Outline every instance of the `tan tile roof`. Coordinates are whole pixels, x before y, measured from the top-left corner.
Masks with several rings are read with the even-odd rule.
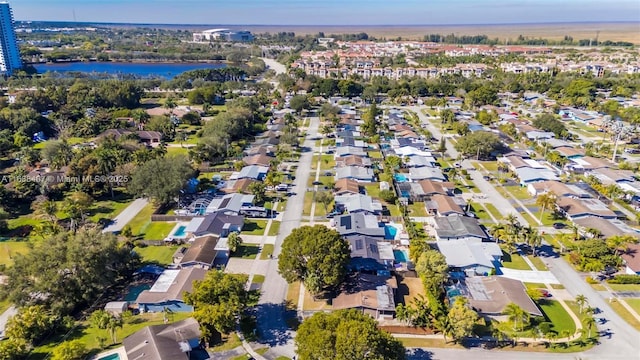
[[[432,201],[436,202],[438,213],[442,215],[447,215],[452,213],[456,213],[464,215],[464,211],[459,205],[455,203],[453,197],[445,195],[437,194],[432,196]]]
[[[192,245],[188,248],[180,262],[180,265],[196,262],[205,265],[211,265],[214,261],[217,253],[215,249],[218,242],[219,238],[215,236],[206,236],[204,237],[196,238]]]
[[[467,279],[468,286],[473,284],[478,296],[473,297],[473,291],[469,301],[470,305],[479,312],[489,314],[502,314],[506,306],[511,303],[514,303],[530,314],[537,316],[543,316],[541,311],[526,293],[526,289],[521,281],[497,276],[491,276],[487,277],[478,277]]]
[[[558,206],[564,210],[569,216],[586,215],[591,215],[603,217],[614,217],[616,216],[614,212],[606,207],[603,203],[593,199],[579,199],[568,197],[562,197],[557,202]]]
[[[357,181],[352,179],[344,178],[335,182],[334,188],[336,193],[345,193],[345,192],[357,194],[359,193],[359,186]]]
[[[640,272],[640,244],[630,244],[626,252],[621,255],[627,267],[628,267],[636,273]]]

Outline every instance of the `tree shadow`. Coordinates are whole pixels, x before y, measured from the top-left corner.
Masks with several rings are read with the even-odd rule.
[[[285,304],[265,303],[267,304],[259,304],[255,309],[255,313],[257,316],[259,342],[267,345],[271,347],[283,345],[292,339],[289,326],[287,324],[286,319],[296,317],[296,311],[286,309]]]
[[[409,349],[407,352],[407,359],[410,360],[429,360],[434,359],[434,353],[430,351],[418,348],[412,348],[414,349]]]

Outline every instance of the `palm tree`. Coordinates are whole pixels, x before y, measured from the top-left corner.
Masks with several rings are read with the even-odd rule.
[[[242,245],[243,241],[242,239],[237,232],[233,232],[229,234],[228,239],[228,245],[229,251],[233,253],[237,251],[240,246]]]
[[[524,230],[525,242],[531,247],[532,247],[534,258],[536,255],[536,248],[541,245],[542,240],[542,236],[539,233],[537,229],[533,228],[529,226]]]
[[[508,319],[514,323],[513,331],[517,331],[522,330],[528,324],[530,317],[528,313],[515,303],[509,303],[504,310],[504,314],[508,316]],[[520,323],[520,326],[517,324]]]
[[[34,204],[34,209],[37,216],[47,218],[51,223],[56,224],[58,220],[56,215],[58,208],[57,203],[52,200],[47,200],[35,203]]]
[[[175,98],[171,95],[166,98],[164,103],[164,107],[170,110],[170,115],[173,115],[173,111],[177,105]]]
[[[588,316],[583,319],[583,323],[586,327],[588,332],[588,338],[591,338],[591,334],[592,330],[596,323],[594,318],[592,316]]]
[[[109,331],[114,345],[117,341],[117,328],[122,328],[123,326],[123,322],[121,318],[117,317],[111,316],[107,325],[107,328]]]
[[[579,312],[582,313],[585,306],[588,306],[588,302],[586,296],[582,295],[584,294],[580,294],[576,296],[575,300],[577,304],[579,307]]]
[[[545,192],[545,193],[538,195],[538,196],[536,200],[536,205],[541,207],[540,217],[540,221],[542,224],[545,210],[555,207],[557,200],[557,196],[555,193],[551,192]]]

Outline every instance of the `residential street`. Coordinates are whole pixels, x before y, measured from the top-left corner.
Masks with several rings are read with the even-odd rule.
[[[269,354],[275,354],[293,357],[294,353],[292,334],[284,320],[285,316],[296,317],[296,310],[286,315],[284,303],[286,298],[288,286],[286,282],[278,273],[277,259],[281,249],[282,242],[293,230],[301,225],[304,197],[311,171],[312,165],[314,141],[308,139],[318,136],[319,118],[312,116],[307,134],[307,138],[303,145],[303,151],[298,164],[294,185],[291,191],[294,193],[287,202],[287,206],[284,212],[279,234],[276,239],[273,259],[269,261],[264,283],[262,287],[263,291],[257,310],[258,329],[262,342],[272,348],[264,357],[270,358]]]
[[[554,253],[544,257],[551,273],[567,290],[574,297],[579,294],[585,295],[591,307],[598,308],[603,312],[596,315],[597,319],[606,319],[606,323],[597,325],[599,331],[609,334],[601,338],[601,344],[582,354],[556,354],[518,353],[518,359],[575,359],[577,355],[595,359],[640,359],[640,334],[610,308],[607,301],[596,291],[563,259]],[[487,195],[489,201],[504,215],[514,213],[523,224],[528,224],[515,209],[512,204],[498,193],[493,186],[482,178],[482,174],[475,170],[469,172],[476,186]],[[437,349],[433,349],[435,355],[432,359],[459,358],[485,358],[482,354],[486,352],[486,358],[495,359],[499,358],[510,359],[514,356],[502,351],[461,351]],[[443,136],[440,132],[420,110],[425,107],[408,107],[408,109],[417,113],[422,123],[426,124],[429,131],[438,139]],[[450,141],[447,141],[447,150],[451,156],[457,157],[458,155]],[[463,168],[472,168],[468,160],[463,162]]]

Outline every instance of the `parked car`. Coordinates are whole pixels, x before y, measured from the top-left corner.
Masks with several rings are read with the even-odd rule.
[[[275,189],[277,190],[275,191],[287,191],[289,187],[287,184],[281,184],[277,185]]]
[[[537,289],[541,294],[544,297],[549,298],[547,297],[552,297],[552,294],[546,289]]]

